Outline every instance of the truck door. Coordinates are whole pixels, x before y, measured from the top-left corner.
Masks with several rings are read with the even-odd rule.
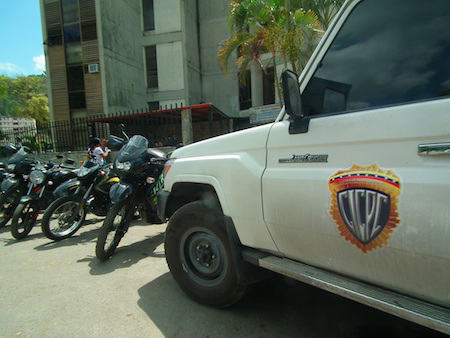
[[[368,0],[350,2],[324,40],[300,79],[303,111],[310,120],[307,132],[288,131],[293,120],[287,118],[272,127],[267,146],[267,168],[262,178],[264,218],[278,248],[285,257],[328,269],[412,295],[449,307],[450,263],[449,229],[450,211],[450,64],[448,58],[450,51],[450,1],[433,1]]]

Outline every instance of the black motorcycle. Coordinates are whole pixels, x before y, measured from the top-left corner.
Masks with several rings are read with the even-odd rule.
[[[11,143],[1,147],[0,152],[1,156],[4,157],[9,157],[16,153],[18,149],[16,146]],[[0,162],[0,183],[11,176],[12,175],[8,172],[7,167],[3,162]]]
[[[113,205],[107,214],[104,222],[100,230],[96,245],[96,255],[99,260],[105,261],[113,254],[121,239],[127,231],[130,223],[134,215],[138,213],[143,216],[148,223],[161,223],[156,213],[156,195],[158,191],[162,189],[164,181],[163,169],[166,158],[164,153],[155,149],[148,149],[148,141],[145,137],[138,135],[134,135],[120,151],[114,163],[114,170],[120,178],[120,182],[114,185],[111,189],[109,195]]]
[[[9,160],[7,164],[7,169],[10,175],[9,177],[3,180],[1,184],[0,205],[0,228],[5,226],[12,217],[14,212],[20,201],[21,196],[27,194],[27,190],[30,191],[32,184],[28,180],[31,170],[36,163],[36,162],[29,149],[29,148],[22,146]]]
[[[70,166],[75,162],[68,158],[63,165],[53,163],[37,164],[30,174],[29,179],[31,185],[28,191],[27,195],[21,197],[20,202],[16,208],[12,217],[11,232],[14,238],[19,240],[25,238],[34,226],[40,210],[46,209],[55,198],[53,192],[60,184],[76,176],[75,168]]]
[[[59,197],[48,208],[45,212],[42,219],[42,230],[47,238],[57,241],[70,237],[77,232],[84,223],[87,213],[91,212],[97,216],[104,217],[107,213],[110,206],[109,191],[112,186],[119,181],[119,177],[115,176],[110,165],[102,166],[97,165],[93,161],[89,160],[83,163],[78,172],[76,180],[72,179],[62,184],[59,188],[55,190],[55,195]],[[117,137],[112,139],[109,137],[109,146],[113,149],[122,145],[124,141]]]

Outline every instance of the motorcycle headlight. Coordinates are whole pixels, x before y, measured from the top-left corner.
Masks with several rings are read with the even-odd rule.
[[[14,164],[8,164],[7,167],[7,169],[13,171],[14,170],[16,165]]]
[[[30,180],[33,184],[37,185],[41,184],[44,180],[45,176],[43,172],[39,170],[35,170],[30,173]]]
[[[131,166],[131,163],[128,161],[124,161],[126,162],[117,162],[116,165],[117,169],[120,170],[126,171],[130,170]]]

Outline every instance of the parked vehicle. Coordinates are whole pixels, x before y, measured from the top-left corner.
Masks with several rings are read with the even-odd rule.
[[[12,217],[11,232],[14,238],[19,239],[25,238],[29,233],[33,227],[39,214],[39,211],[47,208],[55,198],[53,191],[63,182],[76,176],[75,167],[67,167],[75,162],[68,158],[63,165],[53,163],[37,164],[31,172],[29,176],[29,186],[27,195],[21,197],[20,202],[16,208]]]
[[[15,210],[20,201],[21,196],[26,194],[31,187],[31,184],[28,180],[31,170],[36,163],[36,161],[28,148],[23,146],[8,160],[7,169],[10,175],[10,176],[2,181],[1,185],[0,202],[0,228],[5,226],[12,217]]]
[[[16,146],[11,143],[1,147],[1,153],[2,157],[9,157],[16,153],[18,149]],[[11,173],[8,173],[7,166],[2,162],[0,162],[0,183],[5,179],[10,177]]]
[[[134,214],[139,213],[149,223],[161,223],[161,220],[157,217],[156,206],[156,194],[163,186],[164,180],[162,172],[166,158],[164,153],[155,149],[148,149],[148,140],[144,137],[140,135],[134,135],[121,150],[117,156],[114,163],[114,169],[120,178],[120,182],[114,185],[109,192],[110,198],[113,205],[106,216],[105,220],[100,230],[96,246],[96,257],[103,261],[112,256],[120,241],[127,231]]]
[[[187,294],[199,302],[222,307],[233,304],[243,296],[247,285],[258,280],[265,270],[285,275],[450,335],[450,212],[447,204],[450,199],[450,71],[448,59],[450,48],[450,1],[350,0],[344,4],[322,39],[299,79],[292,72],[285,72],[282,77],[285,108],[280,113],[276,122],[204,141],[176,150],[167,164],[164,190],[158,196],[159,214],[163,220],[169,219],[165,240],[166,259],[174,279]]]
[[[78,172],[77,179],[68,181],[55,192],[59,197],[48,208],[43,215],[41,227],[44,234],[50,239],[57,241],[70,237],[77,232],[83,224],[89,211],[98,216],[105,216],[110,205],[109,192],[111,186],[119,181],[112,171],[110,165],[102,166],[97,165],[89,160],[83,163]],[[73,194],[69,193],[74,190]]]

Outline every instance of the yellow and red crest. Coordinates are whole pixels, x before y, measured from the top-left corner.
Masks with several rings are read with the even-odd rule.
[[[393,231],[399,223],[398,204],[398,199],[400,192],[400,181],[397,175],[391,170],[383,170],[375,164],[368,166],[359,166],[354,164],[350,169],[339,171],[331,176],[328,183],[331,194],[331,204],[329,213],[337,225],[340,235],[353,244],[364,253],[387,245]]]

